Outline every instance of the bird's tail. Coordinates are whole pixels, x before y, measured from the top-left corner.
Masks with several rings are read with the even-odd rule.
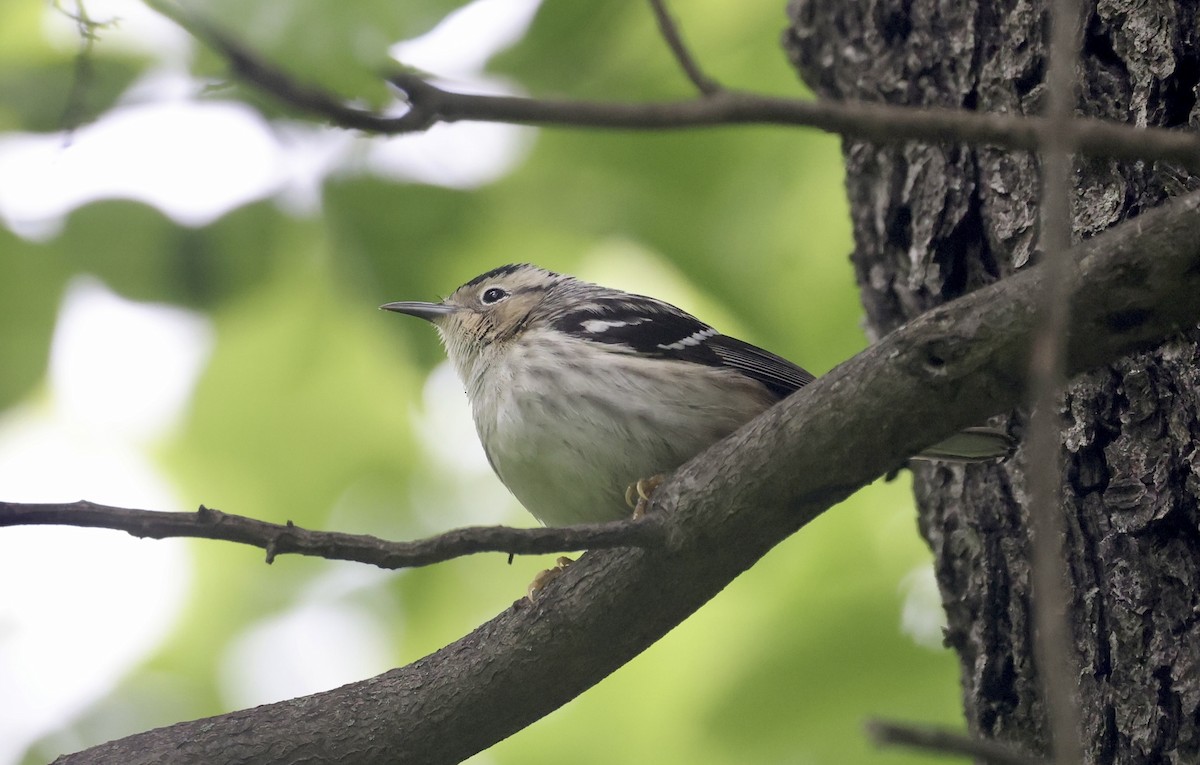
[[[915,459],[946,461],[966,463],[975,462],[986,462],[1004,459],[1011,455],[1016,445],[1015,439],[1002,429],[989,427],[974,427],[963,430],[914,456]]]

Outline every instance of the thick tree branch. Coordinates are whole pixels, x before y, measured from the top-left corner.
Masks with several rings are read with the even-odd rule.
[[[695,100],[643,103],[593,102],[466,94],[442,90],[414,73],[389,73],[389,80],[406,95],[410,109],[404,114],[393,117],[345,105],[337,95],[295,81],[290,75],[265,61],[226,32],[166,0],[149,0],[150,4],[228,60],[236,76],[298,111],[327,120],[337,126],[376,134],[391,135],[423,131],[438,123],[477,121],[558,127],[657,130],[754,124],[804,126],[884,145],[911,141],[964,143],[1035,152],[1057,129],[1047,119],[976,113],[949,109],[918,109],[861,102],[805,101],[722,89]],[[1200,135],[1157,128],[1140,128],[1092,119],[1070,120],[1072,139],[1082,154],[1127,159],[1166,160],[1200,172]]]
[[[370,564],[387,569],[424,566],[475,553],[538,554],[618,547],[661,547],[665,537],[660,521],[653,518],[552,528],[465,527],[413,542],[394,542],[367,535],[312,531],[291,524],[274,524],[201,506],[196,513],[166,512],[114,507],[82,501],[73,503],[33,504],[0,502],[0,527],[22,525],[67,525],[121,530],[142,538],[190,537],[229,541],[264,548],[268,564],[278,555],[289,553]]]
[[[320,694],[149,731],[61,758],[62,763],[337,762],[457,762],[521,729],[578,695],[638,654],[705,603],[776,544],[907,456],[1021,402],[1037,298],[1046,276],[1039,265],[924,314],[775,407],[685,465],[658,490],[654,504],[670,541],[662,550],[626,549],[589,552],[546,588],[530,608],[508,610],[456,642],[405,667]],[[1066,361],[1072,375],[1157,342],[1200,321],[1200,193],[1184,197],[1102,234],[1070,253],[1079,266],[1070,281],[1072,306]],[[948,467],[944,470],[989,470],[989,466]]]

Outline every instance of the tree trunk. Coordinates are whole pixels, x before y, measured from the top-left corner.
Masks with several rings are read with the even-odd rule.
[[[1063,501],[1073,594],[1070,614],[1080,672],[1085,760],[1092,763],[1189,763],[1200,759],[1200,369],[1195,328],[1168,344],[1071,382],[1062,411]],[[1011,273],[1038,257],[1038,159],[1028,154],[950,145],[886,147],[846,140],[844,148],[856,246],[853,257],[871,337],[879,337],[922,311]],[[976,4],[952,0],[793,0],[785,44],[806,82],[823,97],[1033,115],[1044,101],[1046,17],[1042,3],[1026,0]],[[946,641],[960,656],[965,713],[972,731],[1036,754],[1046,751],[1046,730],[1032,645],[1028,532],[1022,453],[1001,466],[925,466],[914,470],[920,530],[932,548],[948,621]],[[1116,121],[1186,128],[1196,124],[1200,57],[1196,4],[1105,0],[1085,4],[1080,70],[1079,112]],[[1072,221],[1076,238],[1086,238],[1198,184],[1197,179],[1170,165],[1077,159]],[[1027,418],[1019,411],[1009,421],[1018,436]]]

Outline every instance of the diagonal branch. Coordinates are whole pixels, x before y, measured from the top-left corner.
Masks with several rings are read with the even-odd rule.
[[[324,693],[145,732],[61,758],[59,763],[202,763],[227,759],[231,744],[256,762],[457,762],[516,732],[562,705],[629,661],[709,600],[780,541],[909,455],[993,414],[1020,404],[1038,294],[1046,279],[1044,266],[1035,266],[918,317],[690,461],[657,491],[655,504],[669,542],[661,550],[625,549],[589,552],[544,590],[531,608],[509,610],[454,643],[407,666]],[[1079,267],[1070,279],[1071,315],[1066,353],[1068,373],[1076,374],[1157,342],[1200,321],[1200,193],[1194,193],[1120,225],[1069,252]],[[988,470],[987,465],[945,469]]]
[[[649,0],[661,34],[687,77],[704,96],[712,95],[723,89],[719,83],[704,73],[683,40],[679,28],[667,9],[665,0]]]
[[[981,739],[942,729],[924,726],[912,726],[886,721],[878,720],[867,723],[867,734],[876,745],[903,747],[944,755],[968,757],[986,765],[1051,765],[1050,761],[1023,755],[999,741]]]
[[[424,566],[475,553],[538,554],[619,547],[660,547],[666,538],[660,522],[654,517],[554,528],[469,527],[457,529],[430,538],[408,542],[394,542],[367,535],[307,530],[288,522],[283,525],[230,514],[201,505],[196,513],[168,512],[123,508],[82,501],[73,503],[35,504],[0,502],[0,527],[22,525],[67,525],[121,530],[142,538],[188,537],[230,541],[265,549],[268,564],[279,554],[294,554],[365,563],[387,569]]]
[[[187,32],[225,58],[236,76],[253,85],[265,93],[303,113],[325,118],[336,126],[368,132],[393,132],[384,129],[385,125],[394,121],[370,111],[346,105],[339,96],[317,87],[298,82],[288,73],[264,60],[254,51],[198,14],[191,13],[172,0],[146,0],[147,5],[176,23]]]
[[[440,88],[410,72],[390,73],[387,78],[407,96],[409,112],[393,117],[346,105],[337,95],[295,81],[290,75],[267,62],[224,31],[167,0],[148,0],[151,5],[228,60],[236,76],[300,112],[327,120],[337,126],[380,135],[393,135],[423,131],[440,122],[475,121],[591,129],[660,130],[741,125],[804,126],[880,144],[892,144],[912,141],[966,143],[1035,152],[1055,129],[1046,119],[969,112],[947,109],[918,109],[863,102],[806,101],[721,89],[700,99],[641,103],[577,101],[454,93]],[[1093,119],[1072,119],[1070,131],[1080,154],[1115,158],[1170,161],[1200,172],[1200,135],[1158,128],[1141,128]]]

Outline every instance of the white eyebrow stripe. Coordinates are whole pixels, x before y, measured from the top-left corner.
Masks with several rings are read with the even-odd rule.
[[[683,339],[670,344],[658,344],[657,347],[663,350],[674,351],[682,350],[688,347],[698,345],[707,339],[717,334],[715,329],[710,327],[699,331]]]
[[[609,329],[639,324],[647,320],[644,318],[639,318],[634,320],[615,320],[593,319],[584,320],[580,323],[583,329],[589,333],[594,334],[601,334]]]

